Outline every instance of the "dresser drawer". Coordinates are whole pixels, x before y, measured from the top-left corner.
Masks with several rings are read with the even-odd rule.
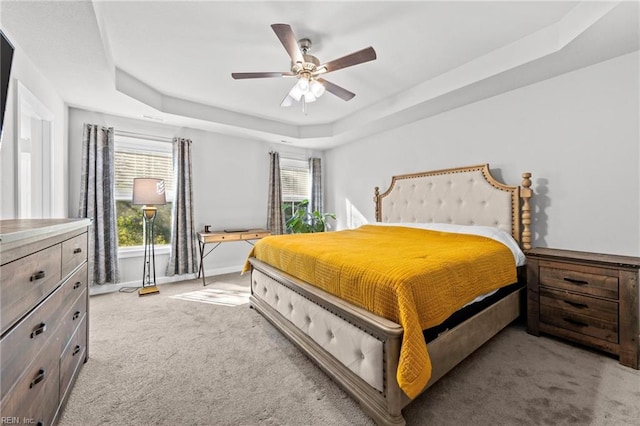
[[[87,313],[87,299],[86,288],[74,302],[72,306],[70,306],[62,316],[60,322],[60,327],[58,332],[60,347],[60,352],[64,349],[72,336]]]
[[[23,424],[32,424],[51,425],[59,402],[59,357],[56,352],[44,350],[27,369],[16,384],[11,393],[2,399],[0,412],[3,418],[18,417]]]
[[[78,327],[65,348],[60,358],[60,396],[63,397],[66,393],[74,375],[79,365],[83,362],[86,351],[86,315],[79,318],[80,322]]]
[[[60,287],[48,298],[12,329],[0,342],[0,357],[2,361],[2,373],[0,379],[0,399],[4,397],[31,361],[43,350],[50,349],[59,353],[59,343],[55,340],[58,338],[57,331],[59,318],[62,314],[60,307],[63,303],[63,293]]]
[[[618,271],[610,269],[551,262],[541,262],[539,273],[539,286],[548,286],[568,290],[585,294],[617,300],[619,291]]]
[[[87,264],[85,264],[80,268],[62,284],[62,292],[63,294],[62,298],[64,306],[60,307],[61,311],[68,309],[76,300],[81,293],[87,288],[87,282],[88,278],[87,273]]]
[[[78,266],[87,260],[87,233],[83,233],[62,243],[62,277],[66,276]]]
[[[61,278],[61,245],[56,245],[4,265],[0,275],[0,283],[2,294],[0,302],[0,313],[1,333],[5,332],[18,320],[32,309],[40,301],[46,297],[59,282]]]

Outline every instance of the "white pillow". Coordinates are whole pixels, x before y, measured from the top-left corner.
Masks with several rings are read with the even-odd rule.
[[[523,266],[526,262],[526,258],[515,239],[507,232],[497,228],[488,226],[462,225],[443,223],[394,223],[374,222],[370,225],[385,226],[399,226],[437,231],[464,234],[468,234],[482,236],[492,239],[501,243],[510,249],[514,257],[517,266]]]

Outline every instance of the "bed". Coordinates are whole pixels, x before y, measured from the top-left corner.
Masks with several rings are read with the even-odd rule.
[[[401,410],[421,393],[520,315],[523,296],[522,266],[517,266],[517,254],[495,240],[475,235],[475,229],[508,236],[510,242],[527,251],[531,242],[530,222],[531,173],[523,173],[522,186],[510,186],[499,182],[491,174],[488,164],[394,176],[388,189],[382,194],[376,186],[374,196],[376,224],[313,236],[276,236],[263,239],[252,249],[245,269],[251,269],[251,306],[274,325],[358,402],[364,411],[380,425],[405,425]],[[455,285],[456,291],[441,291],[455,294],[455,312],[432,305],[441,293],[422,286],[435,275],[444,277],[448,288]],[[435,247],[444,236],[455,236],[456,250],[438,249],[437,253],[421,254],[412,246],[398,250],[393,250],[403,237],[411,244],[428,237],[429,245]],[[482,253],[493,251],[502,258],[468,261],[447,259],[443,253]],[[349,240],[360,239],[366,250],[350,250],[335,257],[335,246],[348,247]],[[295,241],[301,238],[316,238],[308,247],[329,247],[326,253],[314,254],[312,249]],[[375,251],[378,244],[365,238],[380,238],[379,233],[390,243],[391,250]],[[459,263],[473,269],[460,273],[452,269],[449,277],[441,272]],[[442,267],[426,272],[433,258]],[[484,244],[464,252],[462,244]],[[332,261],[340,262],[336,271],[326,269]],[[502,265],[487,273],[487,265]],[[379,271],[396,271],[388,278]],[[513,256],[507,268],[506,252]],[[366,285],[374,285],[373,290],[361,290]],[[475,287],[463,291],[472,280]],[[474,228],[474,236],[466,231]]]

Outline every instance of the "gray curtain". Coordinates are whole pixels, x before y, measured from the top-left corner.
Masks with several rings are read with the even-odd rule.
[[[90,285],[98,285],[108,283],[117,283],[119,279],[117,252],[118,248],[114,186],[114,129],[91,124],[85,124],[83,131],[81,186],[79,217],[92,219],[89,236],[89,273]]]
[[[174,138],[173,145],[174,177],[175,190],[172,208],[171,252],[166,274],[169,276],[192,273],[196,271],[195,265],[196,253],[195,234],[193,214],[191,139]]]
[[[319,158],[309,158],[309,167],[311,178],[311,186],[310,207],[310,211],[317,211],[321,213],[324,213],[323,196],[322,182],[321,159]]]
[[[283,234],[285,229],[284,216],[282,209],[282,193],[280,171],[280,161],[278,152],[270,152],[269,187],[268,203],[267,222],[267,228],[272,234],[276,235]]]

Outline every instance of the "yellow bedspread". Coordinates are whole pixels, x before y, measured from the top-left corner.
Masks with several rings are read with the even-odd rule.
[[[269,236],[257,242],[249,255],[333,294],[353,304],[400,324],[404,330],[397,380],[402,390],[411,398],[417,396],[427,383],[431,375],[431,366],[422,330],[440,324],[454,312],[480,295],[515,282],[517,278],[515,263],[511,251],[502,244],[486,237],[431,231],[405,227],[364,225],[356,229],[322,233]]]

